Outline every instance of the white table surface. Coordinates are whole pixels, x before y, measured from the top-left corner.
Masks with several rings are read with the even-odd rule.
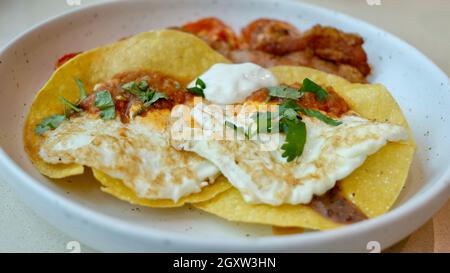
[[[450,33],[448,29],[450,25],[450,0],[372,0],[372,2],[380,1],[381,5],[368,5],[366,0],[308,0],[305,1],[343,12],[370,22],[396,35],[414,45],[428,56],[449,75],[450,73]],[[66,247],[67,243],[74,240],[51,226],[34,214],[32,210],[24,205],[10,189],[0,173],[0,252],[67,252]],[[73,0],[0,0],[0,48],[6,45],[12,38],[33,25],[60,13],[76,9],[78,7],[69,5]],[[418,240],[425,240],[433,231],[433,219],[412,236],[414,243]],[[433,251],[449,250],[448,241],[440,245],[429,248],[412,248],[408,250]],[[446,220],[450,215],[450,201],[445,208],[438,213],[435,218]],[[106,1],[104,0],[81,0],[81,6]],[[450,238],[448,220],[445,225],[439,228]],[[91,252],[96,251],[82,244],[82,252]],[[408,243],[404,241],[400,246],[396,246],[398,251],[404,250]],[[432,227],[430,231],[430,222]]]

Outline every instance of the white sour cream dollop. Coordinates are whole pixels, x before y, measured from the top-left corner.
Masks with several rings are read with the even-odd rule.
[[[247,97],[260,88],[266,87],[277,86],[278,82],[274,75],[270,71],[252,63],[244,63],[242,64],[216,64],[199,77],[205,84],[204,94],[206,99],[216,104],[231,104],[244,102]],[[195,80],[188,85],[188,87],[194,87],[196,80]]]

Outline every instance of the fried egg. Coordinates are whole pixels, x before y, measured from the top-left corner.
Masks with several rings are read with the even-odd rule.
[[[174,121],[172,135],[182,127],[203,132],[194,138],[176,137],[173,143],[174,147],[180,150],[191,151],[210,161],[218,167],[223,174],[239,191],[246,202],[254,204],[260,203],[273,205],[290,204],[309,204],[314,195],[322,195],[334,187],[337,181],[343,179],[364,163],[368,156],[375,153],[389,142],[397,142],[407,140],[408,136],[406,129],[401,126],[367,120],[351,112],[339,118],[342,124],[338,126],[331,126],[315,118],[303,116],[302,120],[306,124],[307,136],[303,154],[294,161],[289,162],[282,156],[283,152],[281,148],[285,139],[285,133],[270,133],[272,148],[267,147],[267,141],[261,141],[261,137],[256,138],[242,137],[220,139],[216,137],[236,133],[236,128],[231,128],[223,125],[225,121],[231,122],[244,130],[238,130],[238,134],[251,133],[254,127],[248,113],[250,108],[257,112],[258,107],[246,102],[237,113],[232,111],[224,111],[224,116],[218,117],[214,113],[212,106],[204,103],[199,103],[190,111],[191,117],[195,122],[188,123],[186,118]],[[216,128],[223,128],[223,132],[218,132]],[[211,128],[215,128],[212,135]],[[268,134],[261,134],[265,138]]]
[[[216,166],[194,153],[179,151],[173,148],[170,144],[169,134],[166,128],[169,115],[169,110],[156,110],[148,112],[145,117],[138,117],[125,124],[118,119],[105,121],[93,115],[83,114],[64,122],[56,129],[45,133],[45,139],[39,153],[40,157],[48,163],[54,164],[61,163],[65,164],[74,163],[94,168],[114,178],[122,180],[124,184],[135,192],[138,197],[152,199],[170,199],[177,202],[181,197],[200,192],[202,188],[212,183],[220,173]]]

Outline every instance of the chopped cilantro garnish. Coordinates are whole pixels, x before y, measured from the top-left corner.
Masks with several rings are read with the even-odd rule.
[[[286,143],[281,147],[284,152],[281,156],[287,157],[287,161],[290,162],[303,153],[304,146],[306,142],[306,128],[305,123],[301,121],[301,117],[298,114],[299,112],[305,115],[316,118],[330,125],[335,126],[340,125],[342,122],[334,120],[317,110],[304,108],[299,105],[293,100],[286,100],[279,106],[280,118],[280,129],[286,133]]]
[[[204,97],[204,93],[203,89],[202,89],[198,87],[194,87],[186,89],[191,93],[193,93],[195,95],[199,96]]]
[[[144,106],[147,107],[148,107],[160,99],[167,99],[168,97],[165,93],[154,91],[156,92],[152,92],[152,94],[148,101],[144,102]]]
[[[116,115],[115,112],[115,107],[108,107],[101,111],[100,114],[101,118],[105,120],[110,120],[114,119]]]
[[[306,115],[312,117],[314,117],[329,125],[336,126],[337,126],[343,123],[340,121],[335,120],[325,115],[321,112],[317,110],[302,108],[299,111]]]
[[[300,110],[300,106],[293,100],[284,100],[282,104],[279,107],[280,116],[285,116],[286,111],[290,110],[294,111],[298,111]],[[292,119],[291,117],[290,119]]]
[[[105,90],[106,91],[100,91],[96,93],[95,104],[96,107],[101,110],[114,106],[114,103],[111,96],[110,92]]]
[[[300,90],[301,93],[310,92],[315,94],[317,98],[320,102],[324,101],[328,96],[329,95],[327,91],[322,88],[322,87],[311,80],[307,78],[306,77],[303,81],[303,84]]]
[[[135,83],[137,82],[130,82],[123,85],[122,86],[123,89],[138,97],[140,101],[145,105],[143,106],[147,108],[149,107],[154,103],[160,99],[168,99],[168,96],[164,93],[156,91],[150,88],[147,82],[148,81],[143,80],[138,84]]]
[[[140,97],[143,92],[138,86],[139,85],[135,83],[137,82],[132,81],[122,85],[121,87],[125,90],[134,95],[140,98]]]
[[[195,86],[187,89],[189,92],[194,94],[195,95],[199,96],[204,97],[204,89],[206,88],[206,84],[199,78],[198,78],[195,83]]]
[[[75,78],[75,81],[80,91],[80,97],[79,101],[81,102],[82,101],[87,97],[87,93],[81,80],[77,78],[76,80]]]
[[[138,87],[140,90],[145,91],[150,88],[149,87],[149,86],[147,81],[145,80],[141,80],[143,81],[139,82]]]
[[[72,110],[79,113],[80,112],[82,112],[82,109],[79,108],[74,104],[70,102],[66,99],[64,97],[60,97],[61,102],[64,104],[64,108],[65,116],[68,116],[68,114],[66,110],[66,107],[68,107]]]
[[[203,89],[207,88],[206,87],[206,84],[204,83],[202,79],[198,78],[196,81],[196,86],[198,86]]]
[[[329,95],[327,91],[317,84],[308,78],[304,78],[302,87],[298,90],[294,88],[284,85],[272,87],[268,87],[269,95],[271,97],[275,97],[296,100],[303,96],[304,92],[309,92],[314,93],[319,101],[324,101],[328,95]]]
[[[86,98],[87,94],[82,82],[80,79],[74,79],[80,91],[80,98],[76,104],[72,103],[65,98],[60,96],[60,100],[64,106],[64,115],[53,115],[44,119],[36,126],[35,131],[36,134],[41,135],[48,130],[55,129],[65,120],[68,119],[71,113],[76,112],[78,113],[84,111],[78,107],[80,102]]]
[[[298,118],[298,112],[293,109],[289,109],[291,108],[287,109],[286,109],[283,114],[283,117],[289,120],[294,120]]]
[[[321,112],[317,110],[310,109],[304,108],[298,105],[295,101],[291,100],[285,100],[280,106],[279,110],[282,117],[285,117],[289,119],[293,119],[293,115],[294,111],[296,112],[300,112],[310,117],[314,117],[324,122],[329,125],[336,126],[337,126],[343,123],[341,122],[333,119],[327,116]]]
[[[302,95],[302,93],[298,90],[294,88],[287,86],[276,86],[274,87],[268,87],[269,94],[271,97],[275,97],[291,99],[297,99],[301,97]]]
[[[106,91],[100,91],[96,93],[95,102],[95,106],[99,109],[101,110],[100,115],[104,120],[110,120],[115,118],[115,107],[114,102],[110,93],[111,92],[104,90]]]
[[[290,162],[302,155],[306,141],[306,137],[307,135],[305,123],[298,119],[296,120],[282,119],[280,122],[280,126],[282,130],[286,133],[286,142],[280,147],[284,151],[281,157],[286,157],[288,162]]]
[[[44,119],[36,126],[35,131],[36,134],[41,135],[46,131],[56,129],[65,119],[66,121],[66,116],[64,115],[53,115]]]

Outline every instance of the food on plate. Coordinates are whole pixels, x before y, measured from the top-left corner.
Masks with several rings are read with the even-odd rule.
[[[372,151],[365,151],[368,156],[364,162],[347,176],[336,181],[333,187],[324,194],[315,197],[307,204],[289,204],[293,196],[292,191],[283,191],[288,187],[294,185],[302,187],[299,180],[286,176],[283,182],[280,170],[284,172],[313,157],[303,158],[309,154],[306,150],[317,141],[323,143],[316,135],[317,129],[307,125],[311,120],[308,114],[300,113],[306,125],[312,131],[307,136],[302,156],[289,163],[276,164],[282,149],[277,151],[277,156],[273,156],[273,151],[267,152],[256,150],[257,156],[253,157],[256,149],[251,152],[243,151],[252,144],[236,145],[233,151],[228,150],[236,143],[208,143],[210,149],[205,154],[202,146],[198,147],[188,141],[182,141],[182,148],[190,150],[195,150],[213,160],[230,181],[236,183],[233,188],[208,201],[196,204],[196,207],[229,220],[242,222],[257,223],[288,227],[299,227],[316,230],[328,229],[378,216],[388,211],[393,205],[405,183],[415,148],[406,120],[396,102],[385,88],[378,84],[352,84],[342,78],[304,67],[290,67],[286,66],[269,69],[280,83],[295,86],[304,79],[309,79],[321,86],[332,88],[337,95],[347,103],[351,115],[355,115],[356,120],[366,120],[381,131],[365,135],[364,124],[357,125],[361,130],[353,131],[349,139],[340,133],[335,152],[345,157],[364,156],[364,147],[358,144],[358,151],[351,152],[353,145],[368,136],[383,142],[390,138],[384,145],[370,144]],[[329,110],[320,112],[335,120],[344,122],[336,127],[316,119],[317,126],[327,126],[332,131],[345,124],[345,113],[334,114]],[[329,172],[315,173],[323,164],[316,161],[314,167],[290,174],[302,176],[313,170],[310,181],[318,179],[322,174],[328,178]],[[318,182],[312,188],[301,193],[297,202],[307,193],[309,199],[314,191],[320,187]],[[211,150],[220,149],[217,153],[222,159],[216,162]],[[276,206],[270,204],[284,199],[283,204]],[[232,153],[233,161],[228,161],[228,152]],[[350,171],[347,165],[339,171]],[[344,148],[348,143],[352,147],[349,151]],[[379,133],[387,128],[394,131]],[[304,105],[300,97],[299,106]],[[247,185],[244,181],[252,181]],[[253,182],[258,186],[253,188]]]
[[[91,168],[103,191],[127,202],[150,207],[178,207],[188,203],[194,207],[232,221],[273,225],[275,234],[286,234],[305,230],[323,230],[357,222],[383,214],[391,208],[405,183],[415,148],[406,120],[394,99],[382,85],[355,83],[341,77],[314,69],[295,65],[275,66],[246,61],[235,63],[232,54],[245,51],[255,54],[269,54],[283,58],[293,52],[306,52],[336,66],[349,66],[363,77],[353,82],[363,82],[370,71],[360,37],[333,29],[316,26],[304,34],[288,23],[264,19],[255,21],[243,30],[239,38],[222,22],[214,18],[208,18],[184,26],[179,30],[150,31],[65,59],[37,95],[29,111],[24,128],[24,147],[32,162],[41,173],[51,178],[61,178],[84,173],[84,167]],[[197,37],[185,32],[194,32]]]
[[[242,63],[251,62],[267,68],[279,65],[291,65],[311,67],[325,72],[341,76],[351,82],[358,83],[368,82],[366,78],[371,72],[366,53],[363,47],[364,40],[358,34],[346,33],[333,27],[317,25],[308,30],[302,32],[290,23],[279,20],[263,18],[255,20],[242,28],[240,35],[238,35],[220,19],[213,17],[206,17],[193,22],[187,23],[179,27],[173,28],[194,34],[206,42],[215,50],[235,63]],[[63,56],[57,61],[56,68],[75,56],[80,53],[71,53]]]
[[[224,58],[195,37],[176,31],[167,30],[140,34],[132,38],[80,54],[58,69],[38,94],[32,105],[24,127],[25,150],[34,164],[40,172],[52,178],[60,178],[83,173],[85,166],[93,168],[97,178],[104,184],[104,189],[112,194],[137,203],[143,198],[153,201],[145,203],[152,206],[180,206],[187,202],[196,202],[209,199],[230,186],[216,177],[220,176],[218,169],[212,164],[193,153],[177,151],[170,146],[166,128],[173,104],[182,102],[191,96],[182,90],[182,86],[215,62],[227,62]],[[110,182],[104,174],[119,180],[136,195],[129,197],[129,192],[110,189],[112,184],[122,186],[115,180]],[[201,61],[196,60],[199,55],[203,56]]]
[[[343,77],[351,82],[367,83],[366,77],[370,74],[371,69],[368,63],[367,56],[362,46],[364,42],[362,38],[356,34],[347,33],[332,27],[317,25],[308,30],[302,32],[290,23],[273,19],[258,19],[242,28],[240,36],[236,35],[231,28],[215,17],[208,17],[181,26],[181,30],[195,34],[204,40],[213,48],[235,63],[242,63],[251,62],[266,67],[281,65],[289,65],[306,66]]]

